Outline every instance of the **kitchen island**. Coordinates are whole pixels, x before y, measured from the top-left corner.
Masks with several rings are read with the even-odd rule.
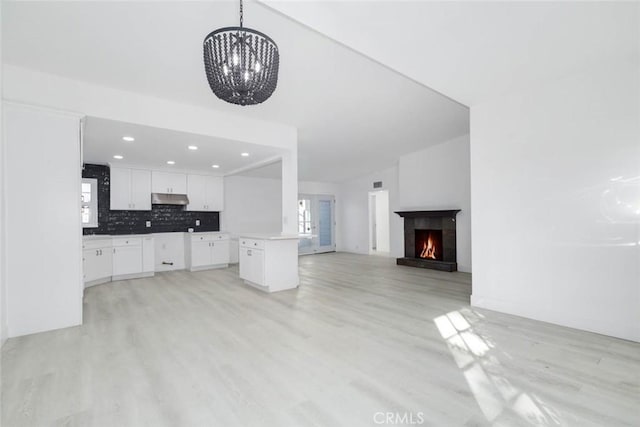
[[[239,265],[240,277],[247,284],[266,292],[274,292],[297,288],[299,284],[298,267],[298,235],[268,234],[242,234],[239,238]]]

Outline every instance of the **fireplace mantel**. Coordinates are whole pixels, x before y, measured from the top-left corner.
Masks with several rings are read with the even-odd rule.
[[[401,217],[412,218],[437,217],[446,217],[455,218],[456,214],[462,210],[458,209],[456,210],[433,210],[411,211],[396,211],[395,213]]]

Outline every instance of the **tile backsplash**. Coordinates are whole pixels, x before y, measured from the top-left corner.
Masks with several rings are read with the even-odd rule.
[[[220,231],[219,212],[200,212],[186,211],[184,206],[168,205],[152,205],[152,211],[113,211],[109,210],[110,200],[110,170],[108,166],[91,164],[85,164],[82,173],[82,178],[95,178],[98,182],[98,228],[83,228],[83,235],[104,234],[116,235],[121,234],[141,234],[165,232],[185,232],[192,227],[196,232],[207,231]],[[146,221],[151,221],[151,227],[146,227]],[[200,220],[200,225],[196,227],[196,220]]]

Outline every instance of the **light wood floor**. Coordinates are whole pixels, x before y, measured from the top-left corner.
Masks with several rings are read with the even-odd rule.
[[[301,288],[269,296],[240,283],[236,268],[192,273],[183,271],[159,274],[152,278],[118,282],[89,288],[85,294],[84,326],[8,340],[2,351],[2,426],[171,426],[332,426],[410,425],[411,421],[433,426],[534,425],[608,426],[640,426],[640,345],[629,342],[511,316],[469,308],[470,276],[395,266],[392,259],[344,254],[329,254],[301,257]],[[390,424],[375,424],[387,420],[386,412],[391,412]]]

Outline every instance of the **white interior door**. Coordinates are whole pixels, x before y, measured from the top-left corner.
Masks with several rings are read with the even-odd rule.
[[[324,195],[300,195],[299,200],[298,218],[299,222],[298,230],[300,235],[299,246],[299,254],[309,254],[335,251],[335,200],[334,196]]]
[[[387,190],[382,190],[369,193],[369,212],[370,230],[369,234],[370,238],[370,253],[388,254],[390,251],[390,234],[389,201],[389,195]]]

